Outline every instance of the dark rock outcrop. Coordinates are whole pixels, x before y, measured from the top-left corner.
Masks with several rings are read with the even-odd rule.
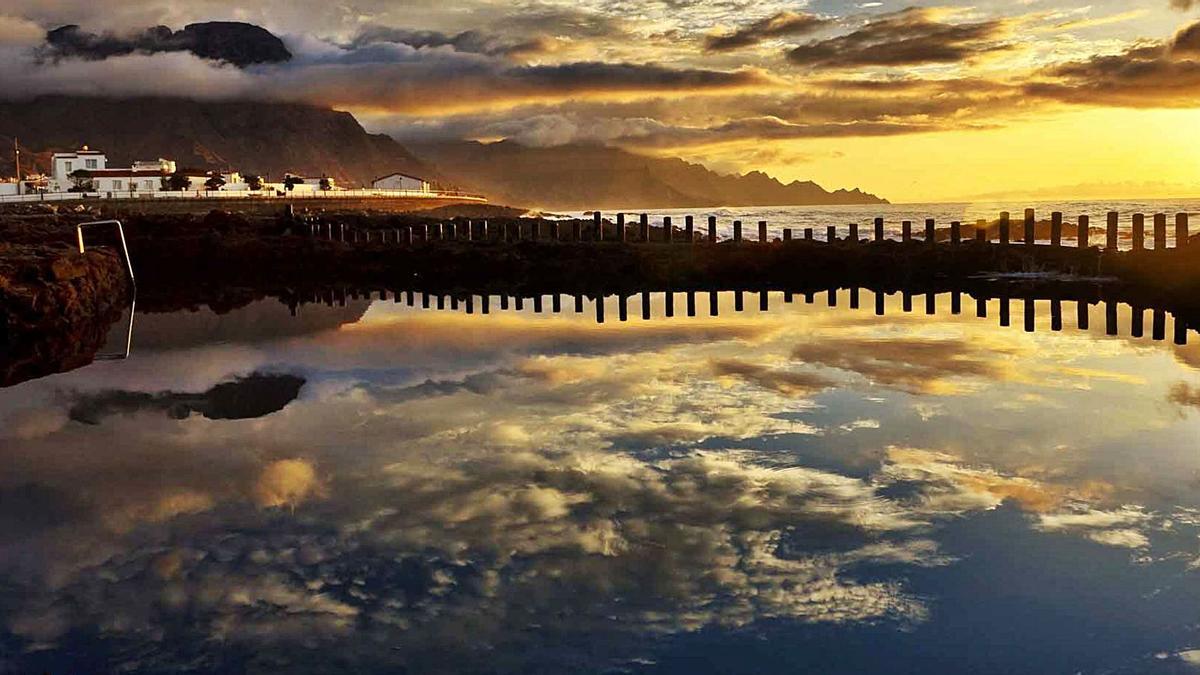
[[[293,57],[280,39],[262,27],[248,23],[219,21],[190,24],[177,32],[161,24],[126,36],[109,33],[97,34],[82,30],[79,25],[67,25],[49,31],[46,36],[46,43],[40,51],[41,58],[54,60],[75,58],[89,60],[98,60],[135,53],[188,52],[202,58],[230,63],[241,68],[256,64],[285,62]]]

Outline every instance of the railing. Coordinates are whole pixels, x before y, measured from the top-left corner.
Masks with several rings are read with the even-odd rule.
[[[0,196],[0,203],[32,203],[89,200],[99,200],[220,199],[272,200],[335,199],[381,199],[394,198],[417,199],[452,199],[487,202],[484,196],[459,191],[445,190],[435,191],[401,190],[351,189],[347,190],[320,190],[288,191],[284,190],[234,191],[230,190],[142,191],[121,191],[55,192]]]

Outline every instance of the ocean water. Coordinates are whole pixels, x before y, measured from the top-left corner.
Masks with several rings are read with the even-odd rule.
[[[718,223],[718,235],[723,238],[732,237],[733,221],[740,220],[743,224],[743,237],[756,238],[758,221],[767,220],[769,238],[782,237],[783,228],[793,228],[795,237],[801,237],[804,228],[814,228],[814,239],[825,240],[827,226],[838,226],[838,236],[846,237],[848,224],[858,223],[861,236],[868,237],[875,217],[884,217],[886,237],[900,238],[902,220],[914,222],[914,236],[921,236],[925,219],[934,218],[939,228],[946,227],[953,221],[973,223],[980,219],[995,220],[1002,211],[1009,211],[1016,233],[1019,229],[1025,208],[1034,208],[1039,219],[1048,219],[1053,211],[1062,211],[1066,223],[1076,223],[1079,215],[1089,215],[1092,228],[1104,227],[1107,212],[1115,211],[1120,214],[1122,232],[1129,233],[1133,214],[1142,213],[1147,215],[1147,246],[1151,246],[1152,214],[1168,213],[1168,230],[1172,233],[1175,213],[1189,213],[1194,219],[1200,212],[1200,199],[1161,200],[1066,201],[930,203],[836,206],[786,206],[697,208],[685,209],[625,209],[627,221],[636,221],[641,213],[647,213],[652,224],[661,224],[663,217],[671,216],[675,225],[682,226],[685,215],[694,215],[697,230],[705,230],[708,216],[716,216]],[[614,217],[618,210],[605,211],[606,217]],[[583,217],[584,212],[573,212],[572,217]],[[1200,228],[1200,222],[1191,229]]]

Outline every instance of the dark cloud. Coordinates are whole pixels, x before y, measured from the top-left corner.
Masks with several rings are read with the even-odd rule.
[[[382,26],[367,26],[348,45],[351,50],[382,42],[404,44],[416,48],[440,47],[447,46],[463,52],[484,54],[494,56],[517,57],[535,55],[550,51],[554,41],[544,36],[520,39],[488,34],[474,30],[463,31],[452,35],[432,30],[415,30]]]
[[[1180,407],[1194,407],[1200,409],[1200,387],[1194,387],[1183,381],[1173,384],[1168,393],[1168,401]]]
[[[99,60],[136,53],[149,54],[165,52],[189,52],[201,58],[227,62],[240,66],[262,63],[277,63],[289,60],[292,56],[280,39],[261,27],[240,22],[210,22],[191,24],[178,32],[161,25],[122,35],[111,33],[98,34],[85,31],[76,25],[68,25],[47,32],[45,45],[38,51],[40,58],[47,60],[74,59]]]
[[[151,393],[115,390],[82,395],[74,402],[69,413],[71,419],[88,424],[99,424],[103,418],[116,414],[129,414],[141,411],[164,411],[173,418],[184,419],[195,411],[210,419],[244,419],[257,418],[277,412],[296,399],[305,380],[297,376],[254,373],[246,377],[219,384],[202,393],[188,393],[170,392]]]
[[[945,381],[951,378],[980,378],[1002,380],[1004,373],[1001,362],[1006,354],[1006,350],[987,345],[976,346],[964,340],[941,340],[896,338],[883,340],[850,339],[833,342],[816,342],[797,346],[792,353],[794,359],[858,373],[873,382],[915,394],[939,393],[949,390]]]
[[[812,14],[784,11],[742,27],[730,34],[709,36],[705,42],[705,49],[709,51],[729,51],[755,45],[768,38],[810,34],[829,24],[830,20]]]
[[[1170,0],[1170,6],[1174,9],[1184,11],[1192,9],[1194,7],[1200,6],[1200,1],[1196,0]]]
[[[1194,107],[1200,103],[1200,21],[1182,28],[1170,41],[1141,42],[1118,54],[1095,56],[1087,60],[1068,63],[1044,70],[1041,74],[1045,80],[1027,85],[1026,90],[1030,94],[1073,103],[1113,105],[1131,107]]]
[[[812,372],[776,369],[765,366],[736,359],[721,359],[712,361],[713,373],[719,376],[735,377],[761,388],[787,395],[801,395],[810,394],[834,386],[836,382],[830,378]]]
[[[799,46],[788,52],[788,59],[796,64],[812,68],[846,68],[862,66],[902,66],[929,63],[956,63],[987,53],[1010,49],[1002,40],[1009,23],[1000,19],[971,23],[950,23],[940,20],[940,12],[927,8],[909,8],[902,11],[876,18],[852,33]]]

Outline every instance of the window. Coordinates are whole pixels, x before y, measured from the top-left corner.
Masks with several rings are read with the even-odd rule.
[[[87,169],[97,169],[97,160],[93,159],[85,159],[85,165]]]
[[[69,175],[69,174],[73,172],[73,162],[69,161],[65,161],[65,173]]]
[[[123,181],[119,180],[113,180],[113,191],[119,191],[123,189]]]

